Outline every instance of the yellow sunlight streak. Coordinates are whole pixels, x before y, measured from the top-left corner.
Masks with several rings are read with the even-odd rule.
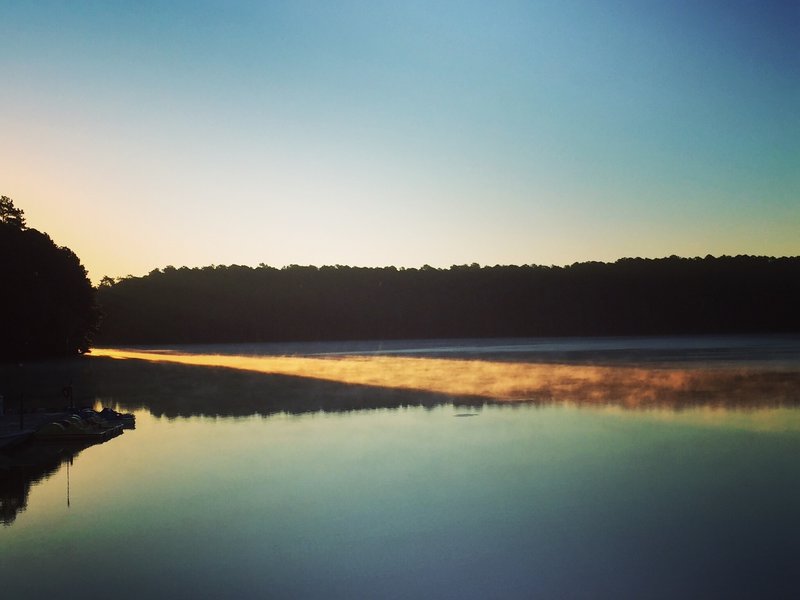
[[[739,368],[646,368],[642,367],[577,365],[409,357],[370,356],[316,357],[221,355],[97,348],[91,355],[121,359],[133,359],[198,366],[227,368],[271,374],[325,380],[347,384],[424,391],[455,396],[473,396],[502,401],[559,400],[621,404],[630,407],[659,403],[677,395],[700,394],[707,400],[743,402],[795,402],[797,394],[798,373],[791,371],[769,371]]]

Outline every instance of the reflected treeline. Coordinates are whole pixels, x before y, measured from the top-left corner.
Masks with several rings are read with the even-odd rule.
[[[270,374],[251,370],[96,357],[91,359],[94,390],[104,403],[117,403],[125,410],[146,409],[156,415],[170,417],[200,415],[243,416],[254,414],[329,412],[410,406],[435,406],[445,404],[472,406],[526,402],[532,403],[611,404],[631,409],[658,408],[679,409],[701,405],[736,408],[758,408],[800,405],[800,372],[790,369],[738,368],[734,369],[630,368],[494,363],[486,361],[439,361],[427,359],[391,359],[392,363],[376,360],[386,385],[368,385],[343,378],[372,362],[364,359],[323,360],[340,368],[341,381],[306,376]],[[417,374],[393,370],[388,364],[404,365],[417,364]],[[403,379],[393,385],[391,378]]]
[[[0,383],[7,397],[26,396],[26,411],[63,406],[62,385],[72,383],[78,405],[113,404],[125,410],[146,410],[158,417],[222,416],[227,417],[348,411],[416,406],[431,408],[447,404],[475,408],[489,404],[518,406],[521,402],[532,404],[611,405],[630,410],[658,409],[678,410],[701,407],[748,409],[800,407],[800,369],[758,366],[732,367],[670,367],[574,365],[417,357],[351,356],[332,358],[296,357],[247,357],[174,354],[173,359],[208,360],[209,365],[185,364],[98,356],[0,367]],[[25,507],[31,486],[55,473],[65,461],[70,461],[90,444],[29,444],[0,453],[0,518],[9,525]],[[295,369],[294,374],[262,372],[258,370],[279,368]],[[218,365],[241,360],[240,367]],[[6,405],[7,413],[15,407]]]
[[[4,525],[11,525],[19,514],[25,510],[32,486],[55,474],[63,464],[73,461],[80,452],[96,442],[91,442],[62,444],[52,443],[35,443],[29,442],[11,450],[0,451],[0,519]]]
[[[800,369],[795,367],[749,366],[723,367],[572,365],[500,361],[372,356],[324,358],[304,357],[250,357],[170,354],[172,360],[206,360],[206,364],[184,364],[92,356],[69,360],[0,367],[0,384],[6,396],[6,413],[16,410],[17,395],[25,396],[25,411],[64,407],[63,386],[71,381],[78,406],[90,406],[98,401],[127,411],[144,409],[157,416],[244,416],[257,414],[328,412],[450,404],[469,406],[525,402],[541,404],[566,403],[578,405],[610,404],[632,409],[657,408],[678,409],[697,406],[756,408],[800,405]]]
[[[487,400],[477,397],[456,397],[439,393],[347,384],[304,377],[268,374],[220,367],[209,367],[96,357],[92,359],[92,388],[104,404],[114,404],[127,411],[145,409],[156,416],[175,417],[202,416],[247,416],[255,414],[268,415],[281,413],[300,414],[323,411],[328,412],[344,412],[368,409],[413,406],[434,407],[448,402],[476,406],[484,404]]]

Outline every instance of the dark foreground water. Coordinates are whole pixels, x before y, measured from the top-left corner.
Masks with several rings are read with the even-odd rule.
[[[699,400],[694,404],[663,402],[633,411],[615,403],[587,404],[578,399],[508,405],[471,399],[445,398],[423,392],[378,390],[204,368],[97,359],[80,367],[91,398],[136,410],[137,428],[102,445],[66,451],[34,479],[4,488],[4,526],[0,527],[0,595],[4,598],[110,597],[403,598],[791,598],[800,595],[800,413],[795,402],[762,400],[754,407]]]

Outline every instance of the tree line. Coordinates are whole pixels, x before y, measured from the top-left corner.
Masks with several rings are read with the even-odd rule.
[[[0,195],[0,361],[74,355],[89,351],[99,314],[95,301],[95,292],[79,259],[69,248],[57,246],[47,234],[28,227],[22,210],[16,207],[10,197]]]
[[[625,258],[612,263],[588,262],[564,266],[455,266],[448,268],[365,268],[342,266],[291,266],[279,269],[264,265],[254,268],[240,265],[156,269],[144,277],[104,278],[98,289],[98,301],[104,315],[98,341],[103,344],[246,342],[491,337],[631,335],[800,332],[800,257],[778,258],[753,256],[685,258],[673,257],[661,259]]]
[[[23,213],[8,196],[0,196],[0,361],[71,355],[87,352],[93,343],[114,344],[259,342],[391,339],[800,332],[800,257],[708,256],[704,258],[622,259],[612,263],[588,262],[565,266],[494,266],[464,265],[447,268],[365,268],[342,266],[249,267],[240,265],[157,269],[143,277],[105,278],[95,290],[78,258],[69,248],[57,246],[47,234],[28,227]]]

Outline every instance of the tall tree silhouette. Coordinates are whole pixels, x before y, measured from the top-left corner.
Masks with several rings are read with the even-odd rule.
[[[23,216],[24,212],[14,206],[12,199],[6,196],[0,196],[0,223],[1,223],[15,227],[19,229],[23,229],[27,226]]]
[[[17,208],[9,197],[1,196],[0,201],[0,305],[0,360],[14,360],[56,356],[67,356],[88,351],[98,318],[93,288],[79,259],[69,248],[57,246],[47,234],[28,228],[21,209]]]

